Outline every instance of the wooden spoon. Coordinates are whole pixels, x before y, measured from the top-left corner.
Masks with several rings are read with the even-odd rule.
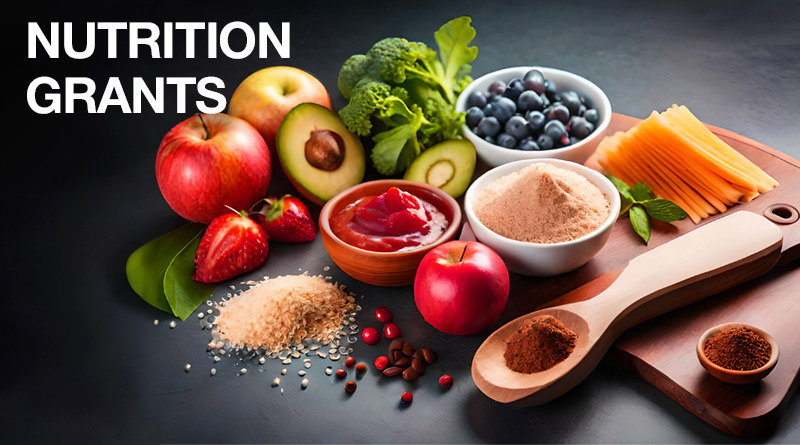
[[[633,259],[621,270],[610,272],[558,299],[572,302],[538,310],[509,322],[490,335],[478,349],[472,362],[472,376],[479,389],[490,398],[500,402],[526,406],[547,402],[563,394],[581,382],[596,366],[619,335],[638,323],[751,279],[768,271],[778,261],[782,240],[781,231],[764,217],[747,211],[739,211],[709,223]],[[578,335],[577,345],[568,358],[545,371],[529,374],[514,372],[506,366],[504,356],[507,339],[532,318],[541,315],[552,315]],[[593,284],[604,280],[611,283],[606,287]]]

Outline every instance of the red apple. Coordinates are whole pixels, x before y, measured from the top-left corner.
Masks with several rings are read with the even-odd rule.
[[[238,86],[229,102],[229,114],[244,119],[256,127],[270,147],[275,147],[275,138],[278,130],[286,115],[296,106],[302,103],[315,103],[330,109],[331,105],[329,94],[321,82],[309,73],[293,67],[285,66],[276,66],[260,70],[250,75]]]
[[[417,270],[414,285],[415,301],[418,309],[428,323],[442,332],[459,335],[467,335],[477,333],[485,329],[499,318],[506,305],[509,292],[509,274],[504,262],[496,252],[484,244],[473,241],[450,241],[434,248],[424,256]]]
[[[162,194],[172,209],[181,216],[189,220],[202,223],[210,223],[215,217],[230,211],[226,206],[239,210],[245,210],[265,196],[271,177],[271,161],[269,148],[257,130],[244,120],[223,113],[213,114],[196,114],[177,125],[165,135],[158,150],[156,162],[156,177]]]

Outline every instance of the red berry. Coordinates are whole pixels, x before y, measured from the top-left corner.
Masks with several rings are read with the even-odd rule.
[[[379,356],[375,361],[375,365],[376,369],[382,371],[387,367],[388,363],[388,357],[384,356]]]
[[[446,388],[450,388],[452,386],[453,382],[453,378],[449,375],[444,375],[440,377],[439,382],[440,385]]]
[[[357,386],[356,382],[352,381],[348,381],[345,385],[345,391],[349,394],[353,394],[356,390]]]
[[[359,363],[356,368],[357,372],[362,373],[367,371],[367,367],[366,364],[362,363]]]
[[[393,314],[388,308],[384,307],[378,307],[375,312],[375,317],[378,321],[386,323],[392,322],[393,318]]]
[[[362,332],[362,339],[366,344],[371,345],[375,345],[380,342],[380,334],[378,330],[372,327],[366,327]]]
[[[349,368],[352,368],[355,364],[356,360],[352,357],[350,356],[346,358],[345,362],[345,366]]]
[[[410,392],[403,392],[401,396],[402,401],[406,403],[411,403],[411,402],[413,399],[413,394]]]
[[[343,369],[341,368],[336,371],[336,376],[339,378],[344,378],[347,376],[347,372]]]
[[[402,332],[399,326],[393,323],[387,323],[384,327],[384,336],[389,339],[393,339],[397,338],[402,337]]]

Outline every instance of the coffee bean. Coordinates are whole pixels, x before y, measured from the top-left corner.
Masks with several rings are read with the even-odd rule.
[[[391,357],[394,350],[402,350],[404,346],[406,343],[405,341],[399,338],[393,340],[392,341],[389,346],[389,357]]]
[[[392,365],[405,356],[400,350],[394,350],[390,355],[391,359],[390,361]]]
[[[437,358],[435,353],[431,350],[426,348],[421,348],[422,351],[424,359],[427,364],[432,364],[436,359]]]
[[[411,367],[407,367],[402,373],[403,378],[407,381],[414,381],[418,379],[420,375]]]
[[[403,354],[409,357],[410,357],[413,355],[414,351],[413,347],[409,344],[407,343],[405,343],[402,349]]]
[[[396,366],[392,366],[383,370],[383,374],[388,377],[392,377],[404,372],[403,368],[401,368]]]
[[[425,373],[426,369],[426,363],[421,359],[415,357],[411,359],[411,366],[419,375],[423,375]]]
[[[410,358],[406,356],[402,356],[395,361],[394,366],[396,367],[405,368],[411,365],[412,361],[411,358]]]

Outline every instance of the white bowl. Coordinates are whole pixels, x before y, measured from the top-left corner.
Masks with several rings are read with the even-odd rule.
[[[573,90],[589,99],[598,112],[598,121],[593,132],[583,140],[567,147],[536,151],[526,151],[506,148],[488,142],[474,133],[468,126],[463,125],[464,136],[474,144],[479,158],[489,166],[494,167],[510,162],[526,159],[550,158],[567,160],[583,164],[591,156],[606,133],[611,117],[611,104],[605,93],[593,83],[583,77],[556,68],[532,67],[512,67],[489,73],[473,81],[460,95],[456,104],[456,111],[467,111],[466,102],[469,95],[474,91],[486,92],[490,84],[497,80],[508,82],[515,77],[522,78],[530,69],[538,69],[549,80],[555,84],[559,92]]]
[[[520,274],[538,276],[550,276],[569,272],[585,264],[599,252],[608,240],[619,213],[621,204],[618,192],[610,180],[598,172],[575,162],[556,159],[530,159],[508,163],[490,170],[475,180],[466,192],[464,206],[466,217],[477,239],[492,248],[502,257],[510,271]],[[474,203],[482,190],[503,176],[523,168],[534,163],[546,163],[580,174],[597,186],[609,202],[609,215],[602,225],[593,232],[571,241],[549,244],[526,242],[511,239],[495,233],[478,220],[473,210]]]

